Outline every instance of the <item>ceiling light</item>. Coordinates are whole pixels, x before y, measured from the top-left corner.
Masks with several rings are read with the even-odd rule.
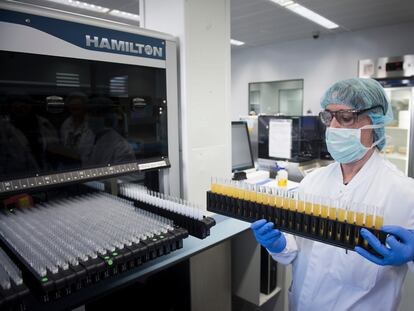
[[[230,41],[231,45],[240,46],[244,45],[245,43],[246,42],[238,41],[240,40],[230,39]]]
[[[273,2],[279,5],[284,6],[290,5],[295,3],[293,2],[295,1],[290,0],[270,0]]]
[[[139,15],[128,12],[121,11],[117,10],[111,10],[108,14],[118,17],[122,18],[136,21],[140,21],[140,17]]]
[[[295,13],[316,23],[328,29],[332,29],[337,28],[340,26],[313,11],[291,0],[270,0],[273,2],[278,4]]]
[[[100,13],[106,13],[111,9],[100,6],[80,1],[68,0],[48,0],[48,1],[56,3],[63,5],[65,5],[81,9],[83,9]]]

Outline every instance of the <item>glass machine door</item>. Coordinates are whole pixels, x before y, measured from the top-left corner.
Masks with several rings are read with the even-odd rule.
[[[385,132],[387,136],[387,144],[383,150],[387,159],[406,175],[408,175],[409,166],[411,157],[410,152],[410,135],[412,123],[412,114],[414,94],[414,87],[395,87],[391,88],[385,88],[385,90],[390,99],[394,116],[394,121],[385,127]]]

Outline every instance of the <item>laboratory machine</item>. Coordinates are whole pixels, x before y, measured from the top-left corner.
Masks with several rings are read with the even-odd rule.
[[[0,253],[1,298],[4,286],[26,286],[39,305],[54,302],[83,291],[138,269],[144,264],[183,247],[183,240],[190,234],[200,239],[206,238],[215,222],[212,218],[205,216],[200,207],[181,199],[178,120],[176,42],[172,36],[141,29],[137,30],[115,23],[93,20],[77,15],[20,3],[1,3],[0,8],[0,60],[2,67],[0,74],[0,199],[2,211],[0,215],[0,245],[21,272],[9,276],[13,281],[8,281],[2,268],[3,258]]]

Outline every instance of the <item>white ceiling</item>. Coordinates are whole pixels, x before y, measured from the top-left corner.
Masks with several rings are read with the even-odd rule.
[[[295,1],[340,25],[340,29],[328,30],[268,0],[231,0],[231,38],[246,42],[246,46],[256,46],[302,39],[311,38],[314,31],[319,31],[322,36],[340,32],[357,30],[414,21],[414,0],[295,0]],[[113,9],[139,14],[139,0],[79,0]],[[16,0],[23,2],[33,3],[83,14],[111,19],[121,22],[133,24],[137,23],[117,18],[57,4],[46,0]]]
[[[44,0],[15,0],[20,2],[33,4],[51,8],[65,11],[74,13],[96,17],[134,25],[140,24],[137,22],[120,18],[114,16],[81,9],[74,7],[60,4],[52,1]],[[97,5],[111,9],[115,9],[128,12],[139,15],[139,0],[79,0],[79,1]]]
[[[328,30],[268,0],[231,0],[231,38],[246,42],[246,46],[256,46],[302,39],[312,37],[312,32],[319,31],[322,36],[345,31],[350,31],[414,21],[414,0],[294,0],[298,3],[312,10],[329,19],[341,27],[335,30]]]

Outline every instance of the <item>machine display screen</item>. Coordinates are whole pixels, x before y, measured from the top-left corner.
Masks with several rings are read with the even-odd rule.
[[[166,69],[124,64],[13,52],[0,51],[1,68],[0,73],[0,180],[7,180],[17,178],[121,164],[168,156],[166,86]]]
[[[402,71],[403,69],[403,64],[405,64],[401,61],[397,61],[399,62],[394,62],[386,63],[386,70],[387,72],[396,71]]]

